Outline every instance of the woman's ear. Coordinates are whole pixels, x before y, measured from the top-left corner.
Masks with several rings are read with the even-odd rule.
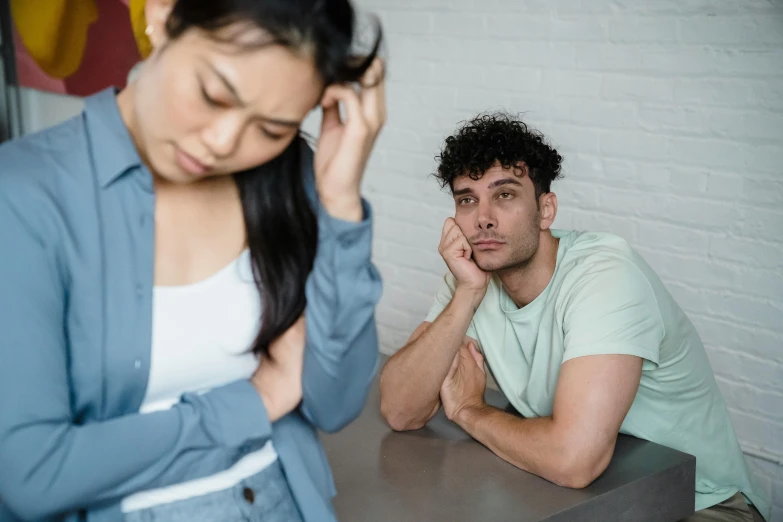
[[[158,49],[164,45],[167,40],[166,23],[173,7],[175,0],[146,0],[145,9],[145,14],[146,24],[145,33],[151,44],[153,49]]]
[[[539,201],[541,220],[540,226],[542,230],[546,230],[551,227],[556,217],[558,205],[555,193],[551,192],[540,195]]]

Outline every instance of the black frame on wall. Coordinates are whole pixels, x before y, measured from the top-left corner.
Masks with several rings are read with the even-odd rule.
[[[0,60],[3,64],[0,68],[0,85],[2,89],[2,96],[0,96],[0,142],[21,136],[23,132],[23,123],[21,110],[21,95],[16,66],[11,13],[9,0],[0,0]]]

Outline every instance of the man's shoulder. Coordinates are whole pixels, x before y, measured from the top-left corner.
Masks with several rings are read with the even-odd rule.
[[[612,233],[600,231],[583,231],[575,230],[561,233],[561,241],[566,241],[566,254],[573,256],[587,256],[595,254],[601,254],[628,255],[634,252],[629,242],[620,236]]]
[[[606,271],[620,271],[632,269],[641,269],[646,263],[627,240],[615,234],[603,232],[571,231],[560,240],[566,240],[565,250],[560,261],[565,271],[590,272],[597,270]]]
[[[557,269],[561,282],[559,294],[568,294],[599,291],[606,292],[611,288],[621,289],[625,292],[647,291],[657,285],[658,277],[644,259],[627,240],[614,234],[603,232],[571,232],[568,241],[567,248],[560,261]]]

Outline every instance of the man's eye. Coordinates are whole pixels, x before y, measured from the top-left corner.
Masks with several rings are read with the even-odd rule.
[[[473,200],[473,198],[463,198],[459,200],[460,205],[461,204],[467,204],[472,202]]]
[[[508,199],[508,198],[512,197],[512,194],[510,193],[505,192],[500,194],[500,197],[504,199]]]

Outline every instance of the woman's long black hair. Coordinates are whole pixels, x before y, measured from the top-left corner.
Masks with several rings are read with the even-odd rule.
[[[261,295],[262,314],[260,330],[252,349],[257,355],[268,353],[269,344],[290,327],[305,310],[305,283],[312,269],[317,247],[318,231],[316,215],[305,190],[302,160],[306,143],[301,135],[296,137],[280,156],[265,164],[234,175],[240,195],[255,280]],[[216,35],[219,30],[239,23],[262,29],[265,37],[257,45],[278,44],[311,56],[325,86],[337,83],[357,82],[371,65],[379,50],[382,36],[379,26],[370,50],[360,55],[353,51],[356,43],[356,16],[349,0],[176,0],[166,25],[169,38],[175,39],[189,29],[197,28]]]

